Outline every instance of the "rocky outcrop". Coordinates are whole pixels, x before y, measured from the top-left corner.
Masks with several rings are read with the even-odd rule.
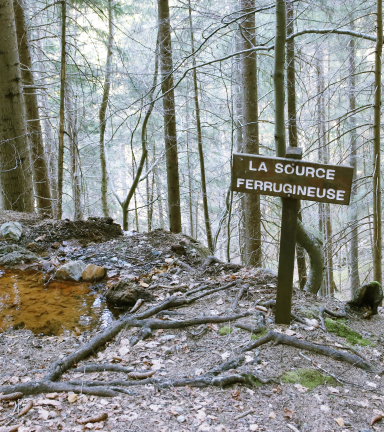
[[[154,296],[146,290],[140,286],[134,281],[128,279],[124,279],[112,285],[110,289],[106,295],[106,299],[117,306],[125,307],[134,305],[138,299],[149,300],[154,300]]]
[[[0,246],[0,265],[8,266],[9,267],[17,265],[23,263],[29,263],[39,261],[39,257],[37,255],[22,247],[17,245],[6,245],[4,246]]]

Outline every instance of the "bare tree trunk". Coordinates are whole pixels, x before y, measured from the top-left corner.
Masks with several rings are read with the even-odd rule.
[[[274,67],[274,73],[273,77],[275,93],[274,91],[275,109],[275,141],[276,155],[279,157],[285,157],[286,152],[285,129],[285,86],[284,82],[285,64],[286,23],[286,15],[285,0],[276,0],[276,33],[275,44]]]
[[[160,45],[160,62],[161,66],[162,82],[161,86],[163,95],[164,123],[167,174],[168,196],[170,231],[176,233],[181,232],[182,228],[181,221],[180,194],[177,141],[176,129],[175,104],[173,85],[173,77],[172,73],[173,69],[172,54],[170,21],[168,0],[158,0],[159,43]]]
[[[259,154],[258,100],[257,85],[257,61],[256,52],[241,55],[242,71],[243,103],[243,132],[244,152],[251,154]],[[244,199],[245,237],[245,244],[246,248],[245,259],[247,265],[256,267],[261,265],[262,254],[261,243],[261,232],[260,195],[253,195],[245,194]],[[242,45],[242,50],[247,50],[256,45],[255,28],[255,14],[249,14],[240,25]],[[255,0],[241,0],[241,7],[242,13],[246,13],[255,8]]]
[[[210,221],[207,194],[206,182],[205,165],[203,147],[201,124],[199,102],[198,91],[197,74],[196,67],[193,71],[194,95],[196,120],[198,147],[200,166],[201,184],[203,200],[203,208],[206,232],[208,247],[211,253],[214,254],[214,247],[213,243],[211,226]],[[193,53],[194,51],[194,40],[192,22],[192,14],[191,9],[190,0],[189,1],[189,17],[190,27],[191,47]],[[193,68],[196,66],[196,60],[194,55],[192,59]]]
[[[40,110],[43,114],[41,124],[43,129],[43,133],[45,145],[45,151],[46,161],[49,179],[49,183],[51,188],[52,206],[53,217],[56,217],[57,209],[57,152],[57,143],[54,137],[51,121],[49,117],[49,106],[48,97],[46,92],[42,92],[40,98],[41,109]],[[44,56],[43,49],[40,38],[40,32],[37,32],[39,40],[36,42],[38,46],[37,53],[39,76],[39,82],[42,87],[46,87],[46,74],[44,66]]]
[[[355,62],[356,56],[355,42],[354,38],[351,38],[348,45],[349,78],[348,81],[349,107],[351,114],[349,122],[350,124],[350,156],[349,161],[354,170],[354,174],[351,192],[351,204],[349,208],[349,218],[351,226],[350,241],[350,285],[351,297],[353,297],[356,291],[360,287],[359,270],[358,243],[358,228],[357,224],[358,212],[358,205],[356,201],[357,191],[356,176],[357,166],[357,144],[356,117],[354,113],[356,106],[356,80],[355,76],[356,68]],[[350,29],[355,30],[353,21]]]
[[[61,220],[63,211],[62,204],[63,206],[63,182],[64,160],[64,150],[65,116],[65,97],[66,75],[66,0],[62,0],[61,34],[61,62],[60,85],[60,107],[59,130],[59,138],[58,161],[58,186],[57,209],[57,218]]]
[[[375,281],[382,283],[382,233],[381,220],[381,159],[380,138],[381,126],[380,122],[381,112],[381,70],[383,35],[382,8],[382,0],[377,0],[377,39],[375,57],[375,89],[374,112],[374,144],[373,161],[374,165],[373,180],[373,211],[374,233],[373,256],[373,269]]]
[[[190,130],[189,99],[189,92],[187,91],[186,111],[187,130],[186,137],[187,157],[188,179],[188,202],[189,214],[190,236],[194,237],[193,213],[193,204],[192,181],[192,168],[191,164],[190,143]]]
[[[294,39],[290,39],[286,44],[287,54],[287,100],[288,122],[288,129],[289,145],[292,147],[298,147],[297,123],[296,114],[296,92],[295,61],[295,48]],[[298,243],[296,246],[296,255],[300,289],[303,290],[307,280],[307,275],[305,255],[304,249]],[[287,10],[287,37],[294,33],[294,10],[292,0],[288,0],[286,4]],[[302,215],[299,209],[299,220],[302,221]]]
[[[0,0],[0,101],[0,169],[1,201],[4,209],[25,212],[34,212],[33,182],[27,132],[26,112],[21,85],[22,81],[18,48],[15,20],[12,0]]]
[[[114,36],[114,16],[115,18],[114,9],[114,0],[108,0],[108,9],[109,31],[107,51],[107,57],[105,69],[105,76],[103,96],[99,112],[100,136],[99,144],[100,150],[100,154],[101,172],[102,176],[101,181],[101,200],[104,217],[109,217],[108,198],[108,174],[106,160],[105,138],[106,122],[106,115],[109,99],[111,83]]]
[[[24,97],[28,124],[29,140],[31,147],[31,153],[33,168],[34,185],[36,198],[38,212],[52,218],[52,206],[50,186],[43,141],[38,104],[34,79],[32,72],[32,65],[28,35],[26,26],[24,9],[25,5],[24,0],[14,0],[13,2],[21,68],[22,80],[24,88]]]
[[[80,162],[78,148],[77,123],[77,117],[76,104],[74,105],[72,100],[73,94],[67,89],[65,97],[66,101],[67,133],[69,139],[70,169],[72,189],[72,198],[74,205],[74,220],[80,220],[83,218],[83,214],[81,202],[81,185]]]

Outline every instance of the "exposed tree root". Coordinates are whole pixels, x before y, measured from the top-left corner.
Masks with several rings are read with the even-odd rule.
[[[299,339],[298,338],[273,331],[269,331],[265,336],[249,344],[241,350],[242,352],[251,350],[271,341],[274,341],[278,344],[283,344],[310,351],[332,358],[339,361],[344,361],[365,370],[372,370],[372,366],[367,361],[356,355],[336,350],[334,348],[322,345],[317,345],[307,341]]]
[[[0,387],[0,392],[7,395],[18,392],[24,395],[57,392],[69,392],[89,394],[100,396],[116,396],[121,392],[127,392],[123,389],[119,389],[120,385],[125,387],[128,382],[114,381],[107,383],[107,388],[104,382],[57,382],[65,372],[78,363],[92,355],[120,332],[123,328],[140,327],[139,337],[144,338],[152,333],[153,329],[169,329],[184,328],[202,324],[227,322],[247,316],[251,313],[235,314],[221,317],[215,316],[209,316],[199,317],[187,320],[167,321],[148,318],[170,308],[186,306],[208,295],[234,286],[238,282],[233,282],[224,286],[212,289],[208,286],[202,287],[206,291],[193,296],[191,292],[183,296],[170,296],[160,303],[136,315],[126,314],[112,324],[103,332],[97,335],[77,350],[63,358],[56,361],[52,364],[41,381],[32,381],[25,383]],[[88,365],[78,368],[79,371],[94,371],[107,370],[129,373],[133,371],[118,365]],[[143,383],[149,380],[153,381],[150,377],[139,382]]]
[[[324,314],[327,313],[327,314],[336,318],[345,318],[346,316],[345,310],[344,312],[338,313],[330,310],[324,307],[320,308],[319,317],[321,324],[321,328],[325,331],[327,331],[325,325],[324,318]]]
[[[240,289],[237,294],[234,301],[233,300],[232,307],[231,305],[232,310],[236,310],[237,306],[238,306],[238,302],[240,301],[242,297],[249,287],[249,284],[244,284]]]
[[[119,365],[107,363],[100,364],[96,364],[90,363],[92,364],[86,364],[79,367],[71,370],[74,372],[86,373],[101,372],[107,371],[116,372],[129,373],[134,371],[134,368],[129,368]]]

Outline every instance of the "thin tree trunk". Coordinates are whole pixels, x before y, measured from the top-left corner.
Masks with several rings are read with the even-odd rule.
[[[188,180],[188,202],[189,214],[190,236],[194,237],[193,213],[193,207],[192,184],[192,168],[191,164],[190,143],[190,126],[189,103],[189,92],[187,89],[186,112],[187,131],[186,136],[187,158]],[[188,83],[187,86],[188,88]]]
[[[77,115],[76,106],[74,107],[72,99],[72,92],[66,90],[65,98],[66,100],[67,133],[69,140],[70,166],[70,170],[72,190],[72,197],[74,208],[74,220],[80,220],[83,218],[83,214],[81,202],[81,179],[79,162],[77,128]]]
[[[285,0],[276,0],[276,31],[275,44],[274,67],[274,73],[273,77],[275,93],[274,91],[275,109],[275,140],[276,156],[281,157],[285,157],[286,150],[285,133],[285,85],[284,81],[285,65],[285,54],[286,32],[286,15]]]
[[[350,199],[351,203],[349,209],[349,218],[351,226],[350,241],[350,263],[351,267],[350,272],[350,286],[351,296],[352,298],[360,285],[359,270],[358,245],[358,225],[357,227],[358,209],[356,200],[357,192],[357,185],[355,181],[352,185]],[[354,38],[351,38],[348,45],[349,78],[348,81],[349,108],[350,112],[354,113],[356,106],[356,80],[355,76],[356,68],[355,62],[356,56],[355,42]],[[352,114],[349,121],[350,125],[350,153],[349,162],[354,170],[353,180],[356,181],[357,161],[357,143],[356,118],[355,114]],[[355,30],[353,21],[350,30]]]
[[[381,216],[381,159],[380,138],[381,126],[380,122],[381,112],[381,66],[382,56],[383,34],[382,9],[382,0],[377,0],[377,39],[375,57],[375,88],[374,111],[374,144],[373,161],[374,165],[373,180],[373,211],[374,233],[373,256],[373,271],[375,281],[382,283],[382,239]]]
[[[43,113],[41,124],[43,129],[43,133],[45,145],[45,150],[47,169],[48,169],[49,183],[51,188],[52,206],[53,217],[56,217],[57,209],[57,152],[58,154],[57,143],[55,139],[49,114],[50,111],[48,97],[46,92],[42,92],[40,98],[41,110]],[[39,76],[39,82],[42,87],[47,86],[46,77],[46,72],[44,66],[44,56],[40,38],[40,32],[37,32],[39,40],[36,42],[38,46],[37,53]]]
[[[196,65],[196,59],[195,56],[192,57],[193,71],[194,95],[196,120],[198,147],[200,166],[201,184],[203,200],[203,209],[205,224],[208,247],[211,253],[214,254],[214,248],[212,236],[212,233],[209,215],[209,211],[207,195],[206,178],[202,136],[200,112],[199,104],[198,89]],[[190,27],[191,47],[193,53],[194,51],[194,39],[192,21],[192,16],[190,0],[189,1],[189,19]]]
[[[105,77],[103,95],[102,101],[99,112],[100,136],[99,142],[101,171],[101,194],[102,210],[105,218],[109,216],[108,199],[108,174],[106,160],[105,136],[106,124],[106,116],[110,93],[112,69],[114,35],[114,16],[115,18],[114,9],[114,0],[108,0],[108,9],[109,31],[107,51],[107,56],[105,70]]]
[[[181,221],[180,193],[177,143],[175,109],[175,103],[173,85],[173,77],[172,73],[173,69],[172,54],[170,21],[168,0],[158,0],[158,14],[159,32],[160,58],[162,81],[161,85],[163,96],[164,122],[165,143],[167,174],[168,196],[170,231],[176,233],[181,232],[182,228]]]
[[[242,71],[243,103],[243,135],[244,149],[245,153],[254,154],[259,154],[258,102],[257,83],[257,61],[256,52],[241,55]],[[246,251],[245,255],[246,265],[255,267],[261,266],[262,253],[261,244],[261,230],[260,195],[252,195],[246,194],[244,198],[245,240]],[[255,28],[255,14],[249,14],[240,25],[242,45],[242,50],[247,50],[256,45]],[[246,13],[255,8],[255,0],[241,0],[241,7],[242,13]]]
[[[294,39],[288,40],[286,45],[287,53],[287,100],[288,122],[288,129],[289,145],[292,147],[298,147],[297,123],[296,114],[296,92],[295,61],[295,48]],[[296,246],[296,256],[300,289],[303,290],[307,280],[307,275],[305,255],[304,249],[298,244]],[[292,0],[288,0],[286,4],[287,10],[287,37],[294,33],[294,10]],[[299,207],[299,220],[302,221],[302,215]]]
[[[26,25],[24,9],[25,5],[24,0],[15,0],[13,1],[21,67],[22,81],[24,86],[24,97],[28,124],[29,140],[31,147],[31,154],[33,166],[33,172],[37,209],[42,214],[52,218],[52,206],[50,186],[43,141],[36,90],[34,86],[34,78],[32,72],[32,65],[28,35]]]
[[[21,86],[22,81],[18,48],[15,20],[12,0],[0,0],[0,101],[0,170],[1,200],[3,209],[24,212],[34,212],[33,182],[27,132],[27,126],[25,106]]]
[[[60,84],[60,107],[59,130],[59,138],[58,161],[58,186],[57,209],[57,218],[61,220],[63,212],[63,182],[64,160],[64,150],[65,116],[65,97],[66,75],[66,0],[62,0],[61,34],[61,61]]]

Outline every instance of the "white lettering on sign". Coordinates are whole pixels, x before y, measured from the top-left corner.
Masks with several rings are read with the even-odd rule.
[[[337,190],[330,188],[329,189],[310,186],[292,185],[288,183],[279,183],[267,181],[237,178],[236,183],[238,187],[245,185],[246,189],[250,190],[279,193],[283,192],[283,193],[305,198],[305,197],[316,198],[326,198],[330,200],[344,201],[346,192],[345,190]]]
[[[305,175],[306,177],[321,178],[325,178],[328,180],[334,180],[335,174],[335,169],[325,169],[320,167],[316,169],[312,167],[308,167],[291,164],[275,163],[275,172],[279,174],[284,173],[289,175],[294,174],[301,176]],[[257,169],[251,169],[252,161],[250,161],[250,170],[255,171]],[[259,172],[261,169],[261,165],[265,165],[263,161],[259,168]]]
[[[252,171],[261,171],[268,172],[265,162],[261,162],[258,169],[254,167],[253,166],[253,162],[254,161],[250,160],[249,165],[249,170]]]

